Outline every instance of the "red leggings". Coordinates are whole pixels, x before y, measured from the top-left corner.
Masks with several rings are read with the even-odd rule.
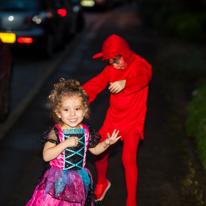
[[[123,144],[122,160],[125,171],[125,176],[127,192],[127,203],[132,203],[136,204],[136,191],[138,175],[137,163],[136,162],[137,150],[139,143],[140,139],[140,135],[139,134],[137,135],[133,135],[124,139]],[[98,185],[99,184],[106,183],[106,176],[108,165],[108,158],[111,147],[110,147],[103,153],[97,156],[95,156],[95,164],[97,172]]]

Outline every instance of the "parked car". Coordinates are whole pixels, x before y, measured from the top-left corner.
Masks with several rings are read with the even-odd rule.
[[[0,122],[3,122],[6,118],[9,112],[10,104],[10,90],[12,67],[12,62],[13,60],[9,47],[0,40]]]
[[[55,2],[58,9],[59,7],[59,11],[64,10],[67,12],[67,18],[64,18],[65,24],[65,31],[67,32],[65,36],[67,38],[64,40],[68,41],[71,40],[67,37],[73,37],[79,32],[83,29],[85,24],[83,14],[83,9],[80,3],[80,0],[55,0]]]
[[[36,49],[40,52],[48,56],[51,56],[54,48],[60,47],[64,45],[65,41],[71,37],[72,15],[72,7],[71,3],[67,0],[4,0],[0,0],[0,37],[4,43],[6,43],[11,47],[15,48]],[[64,9],[63,2],[68,3],[68,10]]]
[[[105,9],[109,6],[110,2],[113,2],[109,0],[81,0],[81,5],[85,8]]]
[[[73,14],[73,21],[72,21],[74,26],[72,27],[74,31],[74,35],[75,34],[79,32],[82,31],[85,25],[84,14],[83,8],[80,2],[80,0],[68,0],[71,1]]]
[[[83,8],[87,8],[97,10],[95,9],[102,10],[106,10],[115,6],[126,2],[126,0],[81,0],[81,4]]]

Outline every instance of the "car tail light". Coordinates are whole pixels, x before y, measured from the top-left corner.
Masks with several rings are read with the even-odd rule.
[[[21,43],[30,44],[33,42],[33,39],[29,37],[19,37],[17,41],[19,42],[17,43]]]
[[[64,9],[58,9],[57,12],[60,16],[65,17],[67,15],[67,11]]]
[[[53,16],[52,12],[47,12],[47,16],[48,18],[52,18]]]

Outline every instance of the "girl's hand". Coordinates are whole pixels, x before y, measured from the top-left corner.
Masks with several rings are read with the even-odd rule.
[[[113,132],[112,136],[110,138],[109,132],[107,135],[108,137],[105,141],[105,147],[104,145],[105,148],[108,147],[108,146],[113,144],[117,142],[121,137],[122,136],[118,136],[119,132],[119,131],[120,130],[116,131],[116,128]]]
[[[110,83],[110,85],[108,89],[109,89],[111,93],[115,93],[116,94],[120,92],[124,89],[126,84],[126,80],[120,80],[113,83]]]
[[[65,143],[67,144],[67,147],[76,147],[78,144],[78,137],[73,137],[75,136],[71,137],[66,140],[65,139]]]

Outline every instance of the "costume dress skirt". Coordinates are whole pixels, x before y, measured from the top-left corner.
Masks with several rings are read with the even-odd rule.
[[[91,148],[96,146],[100,139],[100,135],[92,127],[85,125],[81,124],[83,128],[82,129],[62,130],[58,125],[54,125],[53,127],[48,130],[42,138],[43,142],[49,141],[57,144],[63,141],[72,136],[77,136],[79,139],[79,144],[75,147],[71,147],[66,149],[55,159],[49,162],[49,168],[47,169],[39,180],[32,197],[30,201],[25,206],[94,206],[93,183],[92,176],[89,170],[85,168],[86,156],[87,148]],[[53,135],[50,135],[52,130],[55,132],[57,139],[50,137]]]

